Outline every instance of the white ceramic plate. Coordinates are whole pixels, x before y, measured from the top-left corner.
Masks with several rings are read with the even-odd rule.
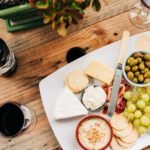
[[[75,130],[77,125],[79,121],[83,117],[79,117],[74,119],[68,119],[59,121],[55,121],[53,111],[54,113],[53,107],[54,109],[55,102],[59,94],[64,87],[64,80],[67,74],[73,70],[80,69],[85,69],[90,62],[94,60],[98,60],[103,63],[111,67],[115,68],[118,58],[120,46],[120,41],[118,41],[102,48],[96,50],[88,54],[81,58],[80,58],[73,62],[67,65],[55,72],[51,74],[47,77],[42,80],[39,85],[40,89],[41,96],[44,107],[50,124],[54,132],[54,133],[63,149],[64,150],[81,150],[76,140],[75,134]],[[150,135],[147,133],[139,138],[137,142],[135,144],[130,150],[139,150],[149,145],[150,141]],[[140,35],[146,34],[150,35],[150,32],[144,32],[146,33],[139,34],[131,37],[129,43],[128,49],[126,54],[126,58],[127,56],[135,51],[135,42]]]

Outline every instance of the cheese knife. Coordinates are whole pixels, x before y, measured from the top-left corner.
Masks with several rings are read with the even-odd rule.
[[[122,77],[122,66],[124,58],[125,53],[128,45],[128,41],[130,36],[130,33],[128,31],[124,31],[123,34],[121,44],[119,58],[115,73],[114,81],[113,82],[112,93],[110,99],[110,104],[108,108],[108,116],[111,117],[112,117],[115,111],[118,98],[119,88],[120,90],[120,85]]]

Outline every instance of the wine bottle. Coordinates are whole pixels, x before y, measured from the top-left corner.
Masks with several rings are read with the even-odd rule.
[[[0,10],[5,9],[10,7],[19,5],[24,4],[28,2],[28,0],[0,0]]]

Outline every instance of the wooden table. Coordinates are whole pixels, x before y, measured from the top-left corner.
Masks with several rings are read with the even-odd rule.
[[[67,50],[75,46],[79,46],[84,48],[88,46],[88,53],[96,49],[121,39],[122,33],[125,29],[126,30],[130,31],[132,35],[146,31],[150,30],[150,28],[146,29],[139,29],[132,25],[128,17],[128,10],[133,7],[137,0],[101,0],[102,4],[102,8],[100,12],[96,13],[89,9],[88,9],[84,20],[78,26],[74,26],[70,27],[68,35],[66,37],[62,37],[58,36],[55,32],[50,30],[50,26],[48,25],[42,27],[21,32],[13,33],[7,33],[4,21],[0,19],[0,37],[4,39],[8,44],[10,48],[14,51],[17,57],[19,66],[17,73],[12,77],[8,78],[4,78],[0,77],[0,104],[12,100],[20,102],[25,104],[31,108],[36,112],[38,118],[38,122],[34,130],[29,134],[24,134],[18,137],[11,139],[5,139],[0,136],[0,150],[50,150],[59,149],[59,145],[55,137],[47,120],[41,100],[38,85],[39,81],[48,75],[60,68],[66,64],[66,60],[65,58]]]

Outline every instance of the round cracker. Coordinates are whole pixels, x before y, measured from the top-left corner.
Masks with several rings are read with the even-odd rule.
[[[127,128],[123,129],[124,130],[119,130],[113,129],[113,131],[114,135],[120,138],[124,138],[128,136],[132,133],[133,127],[131,123],[129,123]]]
[[[117,138],[117,140],[118,144],[125,148],[127,148],[131,147],[134,143],[126,143],[120,140],[120,138]]]
[[[114,114],[110,121],[111,124],[114,129],[119,130],[123,130],[127,128],[128,128],[128,122],[127,118],[126,118],[121,114]]]
[[[129,136],[125,137],[126,138],[121,138],[122,141],[126,143],[133,143],[137,140],[138,136],[138,133],[136,129],[134,128]]]
[[[71,72],[67,77],[66,82],[67,86],[72,90],[72,92],[76,93],[80,92],[86,88],[88,86],[89,80],[88,76],[83,73],[85,72],[78,70]]]
[[[127,150],[127,149],[118,144],[118,143],[115,136],[113,136],[110,146],[111,146],[112,150]]]

